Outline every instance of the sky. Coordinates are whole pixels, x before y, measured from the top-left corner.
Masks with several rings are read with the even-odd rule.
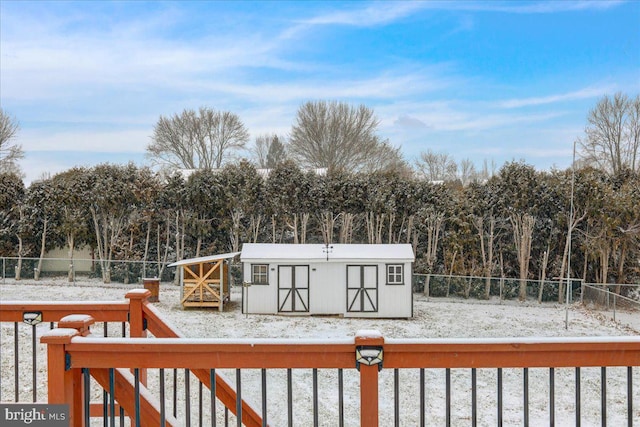
[[[289,134],[300,105],[306,101],[333,100],[371,107],[379,120],[378,134],[400,149],[411,164],[426,150],[450,154],[458,161],[469,159],[480,168],[485,160],[500,166],[506,161],[521,160],[541,170],[570,167],[575,139],[583,135],[588,113],[603,96],[621,92],[634,96],[640,92],[640,1],[517,1],[349,2],[151,1],[28,1],[0,0],[0,107],[21,124],[16,140],[26,153],[20,164],[27,182],[77,166],[90,166],[104,162],[150,164],[145,154],[158,118],[203,106],[237,114],[249,130],[252,140],[263,133]]]

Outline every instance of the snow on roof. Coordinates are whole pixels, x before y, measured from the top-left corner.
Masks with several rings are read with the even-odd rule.
[[[168,265],[168,267],[174,267],[184,265],[199,264],[197,263],[209,262],[217,260],[226,259],[232,258],[240,254],[240,252],[231,252],[233,253],[228,253],[209,256],[187,259],[181,260]]]
[[[335,260],[343,261],[356,260],[392,260],[410,262],[415,261],[411,244],[332,244],[328,246],[323,244],[277,244],[255,243],[244,243],[242,249],[241,260],[262,260],[266,259],[289,260],[306,260],[310,261],[321,260]]]

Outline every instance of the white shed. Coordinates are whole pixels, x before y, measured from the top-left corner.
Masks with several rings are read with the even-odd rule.
[[[414,256],[411,245],[407,244],[270,244],[246,244],[242,248],[241,257],[245,287],[243,294],[242,308],[244,313],[278,314],[341,315],[345,317],[395,318],[409,318],[413,316],[412,267]]]

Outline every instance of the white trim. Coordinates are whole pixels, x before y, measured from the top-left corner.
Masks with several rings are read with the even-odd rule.
[[[169,264],[168,267],[174,267],[178,266],[195,264],[223,259],[229,259],[241,254],[241,252],[231,252],[233,253],[228,253],[210,256],[186,259]]]

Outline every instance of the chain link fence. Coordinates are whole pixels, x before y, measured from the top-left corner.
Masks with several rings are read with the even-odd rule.
[[[163,281],[174,281],[175,268],[167,268],[168,263],[160,263],[155,261],[121,260],[112,260],[110,265],[111,281],[128,284],[141,283],[143,278],[159,278]],[[40,279],[58,277],[69,277],[73,282],[85,279],[102,278],[102,270],[99,260],[91,259],[45,258],[42,262],[40,274]],[[2,280],[18,278],[18,269],[20,269],[19,275],[20,279],[36,279],[39,259],[35,258],[0,257],[0,272]]]
[[[640,332],[640,285],[619,284],[621,285],[584,284],[582,291],[581,300],[582,304],[587,308],[592,310],[596,310],[604,315],[609,317],[614,321],[618,322],[635,330]]]
[[[141,284],[144,278],[159,278],[161,282],[171,282],[175,280],[176,268],[166,267],[173,261],[164,263],[153,261],[127,260],[112,260],[110,270],[112,283]],[[100,261],[95,259],[44,258],[40,274],[40,279],[53,278],[66,278],[70,277],[72,282],[94,279],[102,279],[102,273]],[[20,265],[20,278],[24,280],[35,279],[39,258],[0,257],[0,272],[2,283],[7,279],[16,279],[18,266]],[[242,264],[234,263],[229,266],[233,284],[242,284]]]
[[[519,298],[520,287],[523,280],[514,278],[506,278],[471,276],[442,275],[432,274],[413,274],[413,291],[432,297],[459,297],[467,299],[485,299],[498,298],[502,300],[513,300]],[[536,300],[542,302],[559,302],[559,291],[568,281],[548,280],[543,281],[537,280],[525,280],[527,299]],[[581,287],[581,281],[577,279],[571,279],[570,303],[580,297]],[[566,294],[563,289],[563,301]]]

